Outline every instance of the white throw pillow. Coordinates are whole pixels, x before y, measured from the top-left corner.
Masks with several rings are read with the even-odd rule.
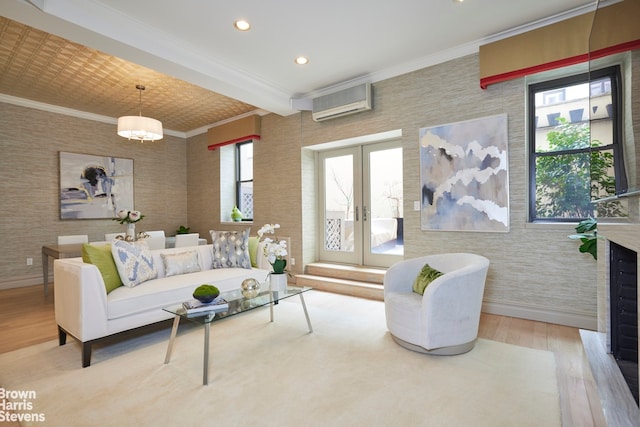
[[[243,231],[219,231],[211,230],[210,232],[212,239],[212,253],[213,257],[212,268],[241,268],[252,269],[249,251],[249,239],[250,227]]]
[[[112,255],[122,282],[126,286],[133,287],[139,284],[157,277],[157,272],[154,264],[152,255],[145,241],[138,241],[132,243],[120,240],[114,240],[111,247]]]
[[[161,254],[165,272],[165,277],[201,271],[198,260],[198,253],[194,249],[193,251],[181,252],[177,253]]]

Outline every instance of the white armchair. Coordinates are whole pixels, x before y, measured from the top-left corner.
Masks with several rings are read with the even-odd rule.
[[[421,257],[398,262],[388,269],[384,279],[384,296],[387,327],[395,341],[402,346],[420,352],[442,355],[450,355],[468,352],[474,347],[477,336],[486,277],[490,261],[483,256],[467,253],[449,253]],[[423,295],[413,292],[412,287],[414,280],[426,263],[443,274],[428,285]]]

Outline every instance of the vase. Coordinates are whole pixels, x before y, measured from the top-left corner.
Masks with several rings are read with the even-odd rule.
[[[232,208],[231,217],[232,221],[237,222],[241,221],[243,217],[243,215],[241,211],[236,207],[238,206],[234,206],[233,210]]]
[[[270,287],[272,292],[277,292],[286,291],[287,287],[287,275],[284,273],[276,274],[278,273],[271,273],[270,278]]]
[[[135,223],[128,223],[127,226],[126,232],[126,236],[125,240],[128,241],[135,241],[136,234],[135,231]]]

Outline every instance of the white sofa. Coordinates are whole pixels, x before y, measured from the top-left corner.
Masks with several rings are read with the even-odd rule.
[[[54,263],[54,284],[55,318],[58,326],[60,346],[65,344],[67,333],[82,343],[82,362],[84,368],[90,365],[92,344],[99,339],[125,331],[169,319],[174,316],[161,308],[188,300],[197,286],[207,283],[216,285],[222,292],[240,288],[242,281],[247,278],[254,278],[262,283],[266,281],[269,271],[264,269],[226,268],[212,269],[212,244],[186,248],[151,250],[158,275],[156,278],[132,287],[121,286],[107,294],[102,275],[95,265],[83,262],[82,258],[57,259]],[[181,253],[189,250],[196,250],[201,271],[165,277],[161,254]]]

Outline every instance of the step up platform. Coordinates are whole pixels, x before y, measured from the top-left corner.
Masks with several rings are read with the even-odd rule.
[[[299,286],[309,286],[319,290],[343,294],[382,301],[384,299],[383,290],[383,280],[387,269],[339,264],[323,263],[312,263],[307,265],[305,274],[296,275],[296,284]]]

